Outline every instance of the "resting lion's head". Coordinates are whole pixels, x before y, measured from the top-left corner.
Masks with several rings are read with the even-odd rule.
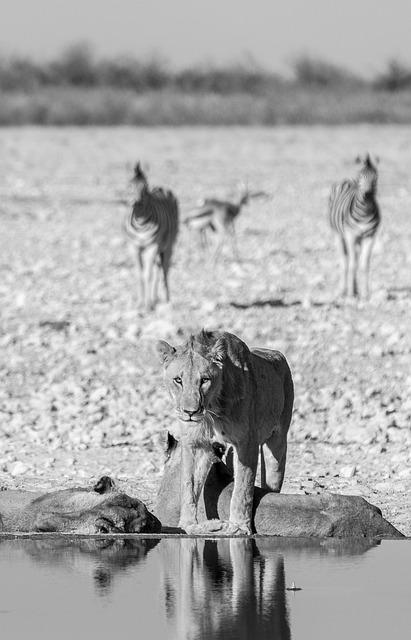
[[[174,400],[176,414],[183,423],[199,423],[211,418],[210,422],[214,422],[214,418],[221,418],[225,408],[232,400],[243,398],[244,372],[248,369],[247,365],[249,349],[238,337],[226,332],[207,332],[203,330],[199,333],[191,336],[184,344],[174,347],[162,340],[156,343],[156,352],[164,367],[164,374],[166,386]]]

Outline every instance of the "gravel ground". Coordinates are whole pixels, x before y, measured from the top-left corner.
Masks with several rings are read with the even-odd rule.
[[[411,140],[407,127],[371,127],[247,129],[130,129],[126,128],[0,129],[1,166],[0,303],[0,484],[6,487],[44,489],[87,484],[106,472],[152,507],[162,469],[164,433],[171,420],[170,403],[162,387],[161,373],[151,352],[156,337],[178,342],[202,327],[233,331],[250,345],[278,348],[287,356],[295,379],[296,397],[284,491],[295,492],[330,491],[359,494],[382,509],[384,515],[405,534],[411,536],[410,498],[411,480],[410,268]],[[171,186],[180,200],[182,217],[204,196],[239,198],[241,181],[247,181],[252,190],[265,190],[270,197],[256,199],[242,212],[237,225],[241,263],[234,262],[228,247],[216,265],[206,260],[195,237],[182,226],[171,273],[172,302],[147,315],[139,313],[133,262],[121,232],[121,220],[132,197],[128,183],[136,159],[148,163],[151,183]],[[354,156],[367,150],[381,156],[379,190],[383,222],[373,256],[370,303],[343,303],[333,298],[339,273],[332,236],[326,221],[327,198],[332,181],[355,174]]]

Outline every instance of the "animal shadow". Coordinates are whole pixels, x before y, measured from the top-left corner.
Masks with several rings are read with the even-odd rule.
[[[282,307],[284,308],[293,306],[297,306],[301,305],[301,302],[297,300],[288,302],[286,302],[281,298],[276,299],[268,299],[256,300],[249,302],[242,303],[234,301],[230,302],[231,306],[238,309],[247,309],[257,307]]]
[[[303,306],[303,302],[301,300],[297,300],[285,301],[282,297],[277,299],[269,299],[255,300],[250,302],[240,303],[236,301],[232,301],[229,303],[232,307],[243,310],[253,308],[261,308],[265,307],[280,308],[288,308],[292,307]],[[308,307],[318,307],[327,306],[327,303],[322,301],[310,301]]]
[[[407,298],[411,296],[411,286],[399,286],[395,287],[390,287],[387,291],[387,298],[390,300],[394,300],[398,298]]]

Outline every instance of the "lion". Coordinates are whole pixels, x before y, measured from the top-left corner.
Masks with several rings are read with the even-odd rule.
[[[258,348],[251,351],[239,337],[227,332],[203,330],[189,338],[187,342],[175,348],[163,340],[157,341],[155,350],[163,365],[165,384],[173,399],[178,420],[170,432],[182,444],[181,495],[180,527],[189,533],[238,534],[250,535],[252,531],[252,512],[254,488],[259,452],[269,454],[261,459],[263,488],[279,493],[284,479],[287,449],[287,435],[291,421],[294,393],[291,371],[285,358],[279,351]],[[216,441],[232,446],[234,453],[234,485],[228,521],[214,521],[198,524],[197,511],[198,501],[210,468],[216,458],[214,445]]]
[[[109,476],[104,476],[91,488],[72,488],[59,490],[49,493],[42,493],[13,490],[0,491],[0,532],[59,532],[88,534],[139,533],[160,532],[161,524],[157,518],[149,512],[143,502],[116,490],[114,482]]]

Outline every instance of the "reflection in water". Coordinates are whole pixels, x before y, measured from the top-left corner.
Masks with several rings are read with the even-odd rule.
[[[25,540],[24,545],[25,552],[35,561],[48,566],[48,568],[60,567],[62,571],[69,570],[80,571],[87,575],[91,575],[98,595],[107,595],[112,589],[114,577],[129,568],[141,562],[150,550],[156,546],[160,541],[159,539],[112,539],[108,538],[98,539],[65,539]]]
[[[163,579],[164,598],[167,618],[173,629],[173,637],[183,640],[198,638],[221,638],[233,637],[239,640],[253,638],[286,640],[291,638],[286,605],[284,560],[280,552],[262,556],[254,539],[233,539],[214,540],[193,539],[163,540],[160,548]]]
[[[104,640],[123,635],[154,640],[241,640],[258,639],[329,640],[331,624],[333,640],[364,637],[379,640],[390,636],[392,620],[396,621],[396,637],[408,637],[410,624],[408,603],[411,586],[410,573],[403,570],[411,561],[411,542],[366,540],[258,538],[254,539],[156,538],[97,539],[52,538],[8,540],[0,536],[0,607],[1,637],[10,640],[69,640],[80,638]],[[296,593],[285,590],[294,582],[303,590]]]

